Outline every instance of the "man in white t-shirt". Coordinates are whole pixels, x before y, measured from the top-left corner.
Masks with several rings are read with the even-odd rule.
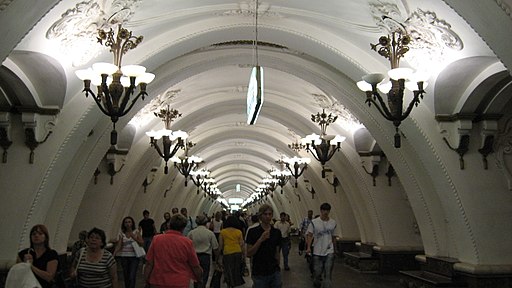
[[[320,217],[313,219],[307,230],[307,248],[306,253],[310,254],[312,242],[314,238],[313,260],[314,280],[314,288],[329,288],[332,286],[331,281],[331,277],[336,251],[336,237],[338,234],[336,220],[329,218],[331,207],[329,203],[323,203],[320,207]]]
[[[288,263],[288,257],[290,249],[291,244],[290,240],[290,236],[289,236],[291,228],[290,223],[286,221],[286,213],[281,211],[280,216],[280,221],[278,221],[274,224],[274,228],[279,229],[281,232],[281,247],[280,247],[283,257],[284,270],[289,271],[290,269]]]

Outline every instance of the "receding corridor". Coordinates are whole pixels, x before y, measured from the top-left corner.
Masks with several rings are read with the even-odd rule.
[[[331,206],[329,230],[338,239],[346,258],[335,267],[336,287],[425,287],[510,288],[512,269],[512,0],[89,0],[0,0],[0,233],[0,288],[17,260],[17,252],[38,248],[64,260],[82,231],[100,228],[108,242],[117,243],[122,230],[142,232],[146,246],[154,234],[166,230],[166,215],[175,210],[189,218],[187,232],[197,216],[239,213],[246,223],[265,204],[271,206],[276,221],[282,212],[289,225],[279,224],[283,236],[297,233],[307,214],[320,215],[323,203]],[[285,287],[312,287],[304,262],[294,250],[291,271],[282,271]],[[115,252],[125,258],[138,256],[122,234],[124,248]],[[214,233],[220,235],[221,221],[215,221]],[[34,233],[45,235],[34,247]],[[130,218],[134,227],[127,229],[124,220]],[[139,228],[145,210],[149,216]]]

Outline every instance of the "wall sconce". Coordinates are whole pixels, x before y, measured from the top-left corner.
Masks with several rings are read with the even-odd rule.
[[[96,185],[98,182],[98,177],[101,173],[102,172],[98,169],[100,168],[96,168],[96,169],[93,175],[94,177],[94,184]]]
[[[155,174],[157,170],[157,168],[152,168],[149,175],[151,179],[152,180],[148,180],[148,174],[145,178],[145,179],[142,184],[144,192],[145,194],[147,191],[147,186],[151,185],[153,182],[155,178]]]
[[[384,174],[387,176],[388,180],[388,186],[392,186],[391,178],[396,175],[395,171],[392,165],[390,163],[388,166],[388,171]]]
[[[115,175],[121,171],[125,164],[124,165],[126,155],[128,154],[128,150],[121,150],[114,147],[116,146],[111,146],[111,147],[108,151],[105,157],[107,164],[108,168],[106,173],[110,175],[110,185],[113,185],[114,181],[113,180]]]
[[[45,143],[48,139],[52,133],[55,125],[55,116],[40,115],[36,113],[22,113],[22,119],[23,125],[25,132],[25,144],[30,150],[29,163],[32,164],[34,163],[34,150],[41,144]],[[43,125],[45,126],[44,129],[46,133],[42,141],[37,140],[39,135],[43,129]],[[49,116],[52,119],[48,119]]]
[[[333,186],[334,190],[335,195],[337,192],[337,187],[340,186],[340,183],[337,177],[335,175],[332,182],[332,183],[327,179],[326,179],[328,183],[332,186]]]
[[[312,197],[313,200],[316,193],[314,188],[310,183],[308,179],[304,179],[305,185],[306,190],[311,193]]]
[[[0,112],[0,148],[1,146],[3,150],[2,159],[2,163],[7,163],[7,151],[10,146],[12,143],[10,136],[10,114],[6,112]]]

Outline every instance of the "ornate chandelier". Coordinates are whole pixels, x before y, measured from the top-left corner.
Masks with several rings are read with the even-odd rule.
[[[288,144],[288,147],[293,150],[297,152],[298,152],[303,149],[305,149],[305,145],[304,145],[298,141],[296,141],[290,144]]]
[[[399,68],[399,61],[409,49],[410,37],[405,31],[398,30],[392,33],[391,36],[383,36],[379,38],[379,43],[375,44],[371,44],[371,49],[376,51],[382,56],[390,60],[391,70],[388,70],[389,82],[382,83],[385,77],[383,74],[377,73],[369,74],[363,77],[363,81],[359,81],[357,85],[359,89],[365,92],[367,97],[365,101],[369,107],[373,104],[384,118],[392,122],[395,127],[396,132],[394,136],[394,148],[401,148],[401,139],[399,131],[399,127],[402,121],[408,117],[414,107],[418,105],[423,97],[427,83],[428,75],[425,73],[414,72],[409,68]],[[405,110],[403,106],[405,88],[413,92],[413,98]],[[377,90],[387,95],[388,106],[387,107],[384,100]]]
[[[276,184],[280,186],[281,188],[281,195],[283,192],[283,188],[287,183],[289,180],[291,176],[291,172],[287,170],[281,169],[283,170],[275,169],[275,168],[269,171],[269,172],[272,177],[276,180]]]
[[[299,157],[295,156],[291,158],[285,157],[281,160],[285,165],[287,169],[291,172],[291,174],[295,179],[295,183],[294,185],[296,189],[298,186],[298,179],[304,172],[307,169],[308,165],[311,161],[311,159],[307,157]]]
[[[197,194],[199,194],[199,189],[205,181],[210,173],[210,171],[206,169],[201,169],[197,170],[194,170],[190,172],[190,176],[189,176],[192,181],[197,188]]]
[[[302,144],[306,146],[306,151],[310,152],[316,160],[320,162],[322,166],[322,178],[325,178],[325,164],[332,158],[336,151],[339,151],[341,147],[341,143],[345,140],[345,137],[338,135],[327,135],[326,130],[329,124],[335,123],[337,116],[333,116],[330,112],[329,116],[325,113],[325,109],[323,109],[322,113],[312,114],[310,119],[314,122],[319,124],[321,128],[321,134],[319,135],[315,134],[315,133],[308,135],[302,139]]]
[[[185,149],[185,155],[181,156],[175,156],[170,159],[174,163],[174,167],[176,167],[181,174],[185,177],[185,186],[187,186],[188,180],[188,178],[191,172],[200,165],[203,161],[203,159],[195,155],[189,156],[187,154],[188,149]]]
[[[78,70],[75,72],[78,78],[84,81],[84,91],[87,98],[90,93],[101,112],[110,117],[113,124],[113,128],[110,141],[111,145],[117,145],[117,132],[115,126],[120,117],[124,116],[132,109],[138,98],[147,96],[146,89],[147,85],[154,79],[155,75],[151,73],[146,73],[146,68],[139,65],[131,65],[121,66],[123,55],[129,50],[133,49],[142,42],[143,36],[132,36],[132,32],[125,29],[120,24],[116,36],[112,29],[109,31],[99,30],[97,39],[100,44],[109,47],[114,56],[114,64],[100,62],[92,65],[92,67],[84,70]],[[91,89],[91,83],[97,87],[97,95]],[[131,100],[137,86],[139,86],[139,93]]]
[[[159,113],[154,113],[156,117],[161,118],[164,123],[165,128],[157,131],[151,130],[145,134],[150,137],[150,145],[155,148],[158,154],[164,159],[165,163],[164,173],[168,175],[168,162],[177,152],[180,148],[185,149],[186,142],[185,142],[188,137],[187,133],[181,130],[175,131],[170,130],[172,120],[182,115],[176,110],[174,109],[169,109],[169,105],[166,109],[161,109]],[[162,149],[158,144],[158,139],[162,139]]]

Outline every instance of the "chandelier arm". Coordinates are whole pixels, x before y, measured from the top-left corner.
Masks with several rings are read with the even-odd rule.
[[[165,158],[165,156],[162,152],[162,151],[158,145],[157,140],[153,140],[155,141],[152,141],[151,145],[152,143],[152,145],[155,149],[159,155],[160,157]]]
[[[332,149],[330,149],[328,153],[328,159],[325,161],[327,162],[334,156],[335,152],[337,152],[339,149],[339,147],[335,147],[335,145],[330,145],[336,148]]]
[[[313,152],[308,146],[306,149],[317,161],[319,161],[321,160],[317,157],[316,152],[317,151]]]
[[[413,98],[409,104],[406,110],[402,115],[402,117],[400,117],[400,121],[402,121],[406,118],[408,117],[415,105],[417,106],[420,102],[419,97],[423,97],[423,94],[425,94],[421,91],[414,91],[414,96]]]
[[[378,104],[374,99],[370,98],[367,98],[367,102],[368,101],[372,102],[384,118],[390,121],[393,121],[394,119],[393,115],[391,113],[387,107],[386,104],[380,94],[376,92],[371,94],[378,100]]]
[[[102,105],[102,102],[98,100],[96,94],[91,90],[87,91],[86,92],[87,93],[91,93],[93,97],[92,97],[96,103],[98,107],[102,112],[103,113],[108,116],[111,116],[110,112],[104,109]],[[83,90],[85,91],[85,89]]]
[[[86,99],[90,93],[92,97],[95,98],[96,98],[96,96],[94,92],[90,89],[90,86],[84,85],[85,86],[83,90],[82,89],[82,93],[85,92],[86,94]],[[89,80],[84,80],[84,82],[87,81],[91,81]]]
[[[123,112],[121,116],[123,116],[127,114],[133,107],[140,96],[144,94],[141,91],[132,101],[128,108],[129,109],[124,110],[125,107],[127,103],[124,104],[124,106],[122,106]],[[128,96],[126,102],[129,100]],[[132,88],[132,92],[133,94],[133,90]]]
[[[113,111],[113,107],[112,96],[110,95],[110,91],[108,87],[105,83],[105,81],[101,81],[103,82],[101,85],[101,89],[103,93],[103,97],[105,108],[109,111]],[[112,116],[112,113],[108,114],[106,115]]]
[[[168,159],[172,158],[177,152],[181,147],[180,148],[179,140],[177,144],[176,142],[172,150],[173,151],[169,154],[168,158],[166,157]],[[169,146],[169,151],[171,150]],[[172,146],[172,141],[171,144]]]
[[[197,179],[191,176],[190,177],[192,181],[197,187],[201,187],[204,182],[204,178],[200,177],[197,177]],[[200,181],[203,180],[202,182]]]
[[[322,143],[320,145],[316,145],[315,148],[315,150],[319,159],[320,163],[321,162],[323,166],[327,161],[324,161],[324,157],[322,156],[326,155],[324,153],[324,141],[326,140],[322,140]]]
[[[302,175],[307,168],[307,165],[306,165],[301,169],[300,174],[299,172],[296,178],[299,178],[301,175],[302,177]]]
[[[105,108],[103,106],[103,101],[100,101],[96,95],[91,91],[94,97],[93,98],[96,103],[98,107],[102,112],[103,113],[108,116],[111,117],[112,115],[109,110],[105,110]],[[105,104],[106,106],[106,103]]]
[[[130,98],[134,93],[134,89],[130,86],[130,87],[125,88],[124,95],[120,105],[120,111],[122,112],[121,116],[124,116],[130,110],[133,105],[130,106],[130,109],[129,109],[125,111],[126,105],[127,105]],[[133,99],[136,100],[137,100],[137,98]],[[132,104],[134,103],[132,100]]]

